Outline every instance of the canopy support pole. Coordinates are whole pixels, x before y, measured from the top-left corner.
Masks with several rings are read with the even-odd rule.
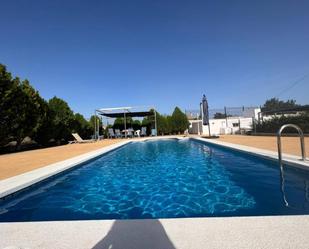
[[[156,137],[158,133],[157,128],[157,121],[156,114],[156,110],[154,110],[155,126],[156,135]]]
[[[97,126],[96,117],[96,109],[94,112],[94,139],[96,139],[96,124]]]
[[[126,123],[126,114],[124,111],[124,126],[125,134],[125,138],[127,138],[127,134]]]
[[[101,127],[103,132],[103,126],[102,117],[98,116],[98,131],[97,135],[99,136],[97,138],[99,141],[100,137],[100,129]]]

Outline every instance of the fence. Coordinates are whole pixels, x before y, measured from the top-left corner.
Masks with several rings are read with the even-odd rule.
[[[247,107],[241,106],[243,107],[227,107],[221,108],[209,109],[209,118],[212,119],[226,118],[233,117],[239,117],[250,118],[254,117],[256,118],[259,111],[259,107]],[[192,109],[194,110],[185,110],[185,112],[189,120],[194,120],[201,119],[201,111],[197,109]]]

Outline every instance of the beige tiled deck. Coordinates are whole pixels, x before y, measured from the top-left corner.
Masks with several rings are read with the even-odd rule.
[[[61,161],[104,147],[118,142],[123,140],[117,139],[111,139],[107,140],[104,140],[92,143],[75,144],[71,144],[60,146],[42,149],[40,149],[22,152],[3,155],[0,155],[0,180],[4,179],[24,173],[32,170],[46,166],[53,163]]]
[[[266,150],[277,151],[277,138],[274,136],[254,136],[234,135],[220,135],[219,141],[227,142],[237,144],[253,147]],[[282,137],[282,145],[283,153],[295,155],[300,155],[300,142],[298,137]],[[309,155],[309,137],[305,137],[305,143],[307,158]]]
[[[210,249],[233,248],[238,249],[273,248],[288,249],[293,248],[302,249],[309,248],[309,215],[302,216],[278,216],[211,218],[160,219],[146,220],[106,220],[31,222],[22,222],[0,223],[0,248],[5,248],[10,246],[10,248],[53,249],[106,249],[110,248],[115,249],[190,249],[205,248]]]

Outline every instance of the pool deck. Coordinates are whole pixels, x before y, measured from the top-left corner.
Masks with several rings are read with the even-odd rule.
[[[107,139],[92,143],[70,144],[54,147],[33,150],[15,153],[0,155],[0,180],[8,178],[14,176],[52,164],[61,161],[95,150],[117,143],[124,140],[118,139]]]
[[[120,248],[200,248],[309,248],[309,215],[301,216],[271,216],[216,218],[197,218],[146,220],[115,220],[71,221],[31,222],[22,222],[0,223],[0,248],[15,246],[14,248],[55,248],[59,249],[66,248],[111,248],[115,249]],[[62,161],[38,167],[34,170],[0,181],[0,194],[6,195],[33,183],[69,168],[130,142],[132,140],[123,140],[119,141],[113,140],[113,143],[103,146],[98,143],[91,144],[94,148],[81,152]],[[276,158],[276,152],[249,147],[245,145],[233,144],[219,139],[207,141],[238,150],[242,150],[251,153],[258,153],[269,158]],[[285,155],[286,159],[298,162],[298,156]],[[79,145],[72,145],[71,149],[75,146],[77,152]],[[51,158],[57,158],[57,153]],[[31,155],[27,160],[32,160]]]
[[[258,148],[260,149],[273,151],[277,152],[277,137],[275,136],[256,136],[234,135],[220,135],[219,141],[225,142],[252,147]],[[283,153],[300,156],[301,154],[300,142],[298,137],[282,137],[282,147]],[[309,155],[309,137],[305,137],[305,143],[307,158]]]
[[[268,159],[273,161],[278,162],[278,153],[274,151],[257,148],[244,145],[226,142],[221,141],[223,140],[211,139],[207,139],[198,137],[194,137],[191,139],[193,139],[222,147],[223,147],[236,151],[244,152],[248,154],[254,155],[263,158]],[[307,160],[303,161],[300,156],[283,153],[282,154],[282,160],[283,164],[288,165],[295,167],[300,168],[307,170],[309,170],[309,161]]]
[[[302,249],[309,248],[309,216],[270,216],[266,217],[243,217],[221,218],[200,218],[145,220],[115,220],[71,221],[33,222],[7,223],[0,223],[0,248],[8,247],[12,248],[47,249],[85,249],[89,248],[96,249],[176,249],[218,248],[244,248],[248,249],[261,248],[295,248]]]

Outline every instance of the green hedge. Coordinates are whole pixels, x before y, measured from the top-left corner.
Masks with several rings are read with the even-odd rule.
[[[285,124],[294,124],[299,126],[303,131],[305,133],[309,134],[309,115],[307,112],[306,114],[302,114],[298,116],[278,116],[273,118],[269,120],[266,120],[257,124],[256,127],[256,131],[262,133],[277,133],[281,126]],[[296,133],[295,129],[287,128],[284,133]]]

